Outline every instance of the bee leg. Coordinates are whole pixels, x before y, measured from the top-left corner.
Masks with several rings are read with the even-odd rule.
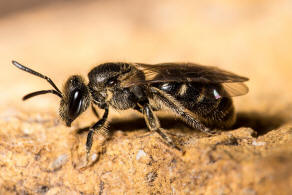
[[[180,116],[183,120],[194,128],[199,130],[207,134],[211,135],[215,134],[214,133],[191,114],[190,111],[189,111],[170,95],[156,88],[151,88],[152,91],[154,95],[154,98],[157,98],[159,102],[161,102],[164,106],[168,108],[176,114]]]
[[[107,120],[108,116],[108,107],[105,107],[105,110],[102,118],[92,126],[89,130],[89,132],[87,136],[86,147],[86,152],[87,162],[88,160],[89,154],[92,146],[93,140],[93,135],[96,131],[97,132],[103,135],[107,135],[107,130],[104,128],[103,128]]]
[[[142,112],[144,115],[145,120],[147,125],[151,132],[152,131],[157,132],[169,145],[178,150],[182,152],[183,152],[182,149],[181,149],[173,143],[172,139],[162,132],[161,130],[159,121],[155,114],[153,112],[149,104],[148,103],[142,107]]]
[[[94,114],[97,118],[101,118],[100,117],[98,113],[93,104],[91,104],[91,107]]]

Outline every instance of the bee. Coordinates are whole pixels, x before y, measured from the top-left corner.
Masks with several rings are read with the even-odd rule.
[[[141,113],[144,117],[147,126],[150,131],[158,133],[169,145],[179,150],[181,149],[175,145],[171,138],[164,133],[158,118],[154,112],[161,110],[166,110],[176,115],[192,127],[206,133],[211,133],[211,129],[216,128],[220,128],[224,129],[232,127],[236,118],[234,107],[231,97],[247,94],[248,88],[243,82],[248,81],[248,78],[231,73],[212,66],[206,66],[190,63],[165,63],[150,65],[151,64],[114,62],[100,64],[92,69],[88,74],[89,81],[86,85],[84,78],[78,75],[74,75],[69,77],[64,86],[63,92],[61,92],[50,78],[31,69],[15,61],[11,61],[13,65],[22,70],[46,80],[47,80],[54,89],[48,90],[42,90],[30,93],[24,96],[22,100],[26,100],[32,97],[43,94],[51,93],[60,97],[59,115],[69,128],[73,121],[91,105],[93,111],[98,118],[98,116],[95,106],[104,111],[103,115],[94,125],[90,127],[87,137],[86,146],[87,155],[89,154],[92,146],[94,133],[108,134],[106,126],[107,124],[109,109],[122,110],[132,109]]]

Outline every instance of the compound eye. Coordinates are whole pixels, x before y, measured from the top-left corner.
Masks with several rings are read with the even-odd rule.
[[[82,94],[80,90],[76,90],[72,92],[72,95],[69,102],[69,117],[71,118],[75,118],[79,114],[81,110],[82,100]]]

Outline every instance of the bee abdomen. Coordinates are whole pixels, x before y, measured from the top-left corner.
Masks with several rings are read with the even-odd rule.
[[[200,96],[199,95],[199,94],[201,90],[201,87],[197,88],[193,88],[189,83],[169,82],[161,84],[155,84],[155,88],[156,87],[165,92],[173,96],[174,97],[184,100],[188,99],[192,99],[190,100],[193,101]]]
[[[220,92],[222,93],[224,89],[221,85],[217,84],[188,83],[170,82],[166,83],[160,84],[155,84],[157,88],[169,94],[175,98],[180,104],[200,118],[203,123],[209,127],[225,128],[229,128],[234,123],[235,119],[235,113],[232,100],[230,97],[221,97]]]
[[[155,87],[157,87],[161,90],[171,95],[173,95],[177,93],[177,92],[180,88],[182,84],[181,83],[171,82],[167,82],[162,84],[156,84],[159,85]]]
[[[228,97],[224,97],[218,100],[219,102],[217,106],[213,111],[206,115],[203,115],[202,117],[206,124],[208,124],[208,126],[218,128],[222,128],[224,129],[229,128],[234,124],[235,120],[235,112],[233,104],[232,99]]]

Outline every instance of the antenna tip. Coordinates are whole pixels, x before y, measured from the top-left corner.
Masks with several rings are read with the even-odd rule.
[[[13,60],[12,59],[12,64],[16,66],[20,65],[17,61]]]

